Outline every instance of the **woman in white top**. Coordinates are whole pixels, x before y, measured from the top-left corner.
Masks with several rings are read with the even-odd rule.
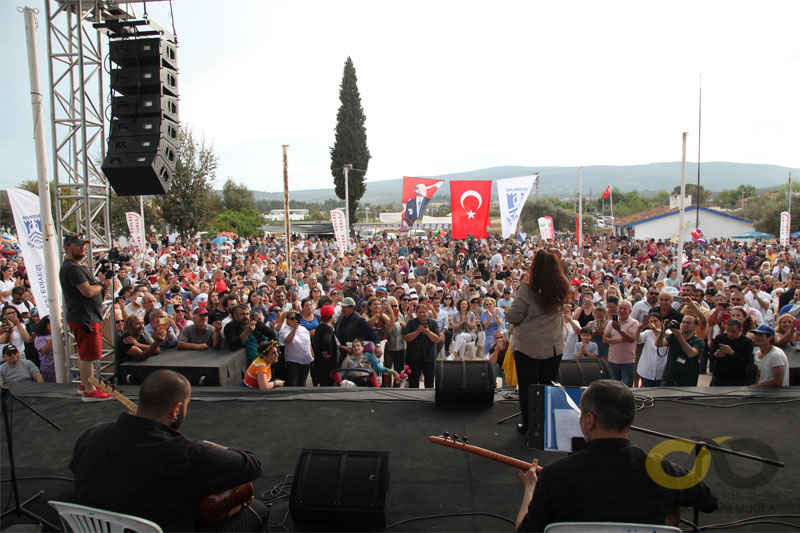
[[[637,343],[643,345],[641,354],[637,368],[637,373],[640,377],[642,382],[642,387],[658,387],[662,379],[663,372],[667,362],[667,358],[669,347],[657,347],[656,342],[662,326],[662,318],[657,311],[648,314],[638,328],[636,337]]]
[[[285,345],[285,357],[287,369],[287,375],[286,386],[305,386],[314,357],[311,345],[311,333],[299,323],[300,313],[294,310],[286,312],[286,317],[280,332],[280,339]]]

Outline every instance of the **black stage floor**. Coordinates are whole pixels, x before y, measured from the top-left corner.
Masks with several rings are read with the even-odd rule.
[[[525,438],[515,431],[516,418],[498,426],[498,420],[518,412],[518,404],[498,391],[493,407],[436,407],[431,390],[403,390],[284,389],[267,394],[239,389],[195,388],[186,421],[181,429],[187,436],[250,449],[260,456],[265,474],[255,483],[257,496],[273,488],[293,472],[302,448],[357,450],[381,450],[390,452],[391,491],[389,521],[395,531],[512,531],[522,492],[515,469],[487,459],[429,443],[427,437],[445,432],[467,435],[471,444],[528,461],[535,456],[545,465],[564,454],[529,450]],[[735,521],[758,515],[800,513],[800,458],[796,442],[800,434],[800,390],[760,391],[756,398],[749,389],[637,389],[636,394],[653,399],[637,415],[635,425],[684,437],[712,439],[729,435],[727,446],[756,454],[775,456],[787,466],[778,468],[715,453],[705,481],[717,491],[723,508],[713,515],[700,515],[701,526]],[[92,424],[113,419],[123,408],[117,401],[83,404],[71,385],[13,384],[10,390],[63,428],[59,433],[14,401],[13,432],[17,471],[19,477],[51,476],[72,478],[67,466],[77,437]],[[44,489],[45,497],[29,505],[29,509],[57,524],[57,515],[44,502],[51,499],[71,499],[72,484],[59,479],[32,479],[19,482],[23,499]],[[8,453],[2,436],[2,507],[8,509],[10,492]],[[631,441],[647,450],[660,442],[659,438],[632,432]],[[289,503],[283,499],[272,506],[271,522],[282,522]],[[736,528],[740,531],[786,530],[781,525],[763,523]],[[669,458],[690,468],[694,458],[675,453]],[[18,520],[11,514],[0,525],[5,530]],[[136,401],[137,387],[125,387],[122,391]],[[285,527],[294,530],[292,519],[287,517]],[[682,517],[692,519],[690,510],[684,510]],[[775,519],[799,523],[796,518]]]

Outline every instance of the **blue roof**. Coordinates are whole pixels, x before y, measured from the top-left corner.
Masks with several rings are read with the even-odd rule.
[[[631,228],[639,224],[671,216],[679,215],[680,211],[681,210],[677,209],[661,215],[660,215],[633,222],[624,226],[620,228]],[[711,209],[700,207],[701,211],[738,221],[753,224],[755,223],[751,220],[731,215],[726,213]],[[689,206],[684,209],[684,213],[697,210],[697,206]]]

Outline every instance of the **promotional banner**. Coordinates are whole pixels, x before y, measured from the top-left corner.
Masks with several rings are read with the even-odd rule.
[[[491,198],[491,180],[482,180],[480,181],[450,181],[452,220],[452,238],[457,239],[466,239],[470,234],[476,238],[488,238],[489,210]]]
[[[47,293],[47,286],[44,259],[44,237],[38,196],[25,190],[10,188],[7,192],[15,223],[19,244],[26,267],[31,289],[40,318],[50,314]]]
[[[145,245],[145,241],[144,226],[142,218],[140,214],[135,212],[127,212],[125,213],[129,230],[131,236],[131,240],[137,250],[144,252],[146,250]]]
[[[525,176],[521,177],[504,179],[497,181],[498,195],[500,202],[500,207],[502,231],[502,235],[504,239],[509,237],[515,232],[521,213],[522,209],[535,182],[537,176]]]
[[[401,234],[406,233],[423,214],[425,208],[432,197],[445,181],[431,179],[410,177],[403,177],[402,204],[402,213]]]
[[[538,218],[538,222],[539,226],[541,239],[546,240],[554,240],[554,229],[552,217],[548,216]]]
[[[790,215],[788,211],[783,211],[780,215],[780,229],[779,240],[781,246],[788,246],[790,237]]]
[[[331,214],[331,221],[334,230],[336,241],[340,256],[344,255],[347,249],[347,234],[345,214],[342,210],[333,210],[329,213]]]

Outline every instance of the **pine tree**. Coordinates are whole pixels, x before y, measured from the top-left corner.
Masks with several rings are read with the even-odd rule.
[[[348,179],[349,211],[351,224],[356,218],[356,208],[365,191],[366,174],[370,157],[367,141],[365,125],[366,118],[361,103],[356,74],[352,61],[349,56],[345,63],[340,90],[340,98],[341,104],[337,114],[337,122],[334,145],[331,149],[331,170],[334,180],[336,194],[341,199],[345,199],[345,191],[343,165],[352,164],[354,169],[349,172]]]

